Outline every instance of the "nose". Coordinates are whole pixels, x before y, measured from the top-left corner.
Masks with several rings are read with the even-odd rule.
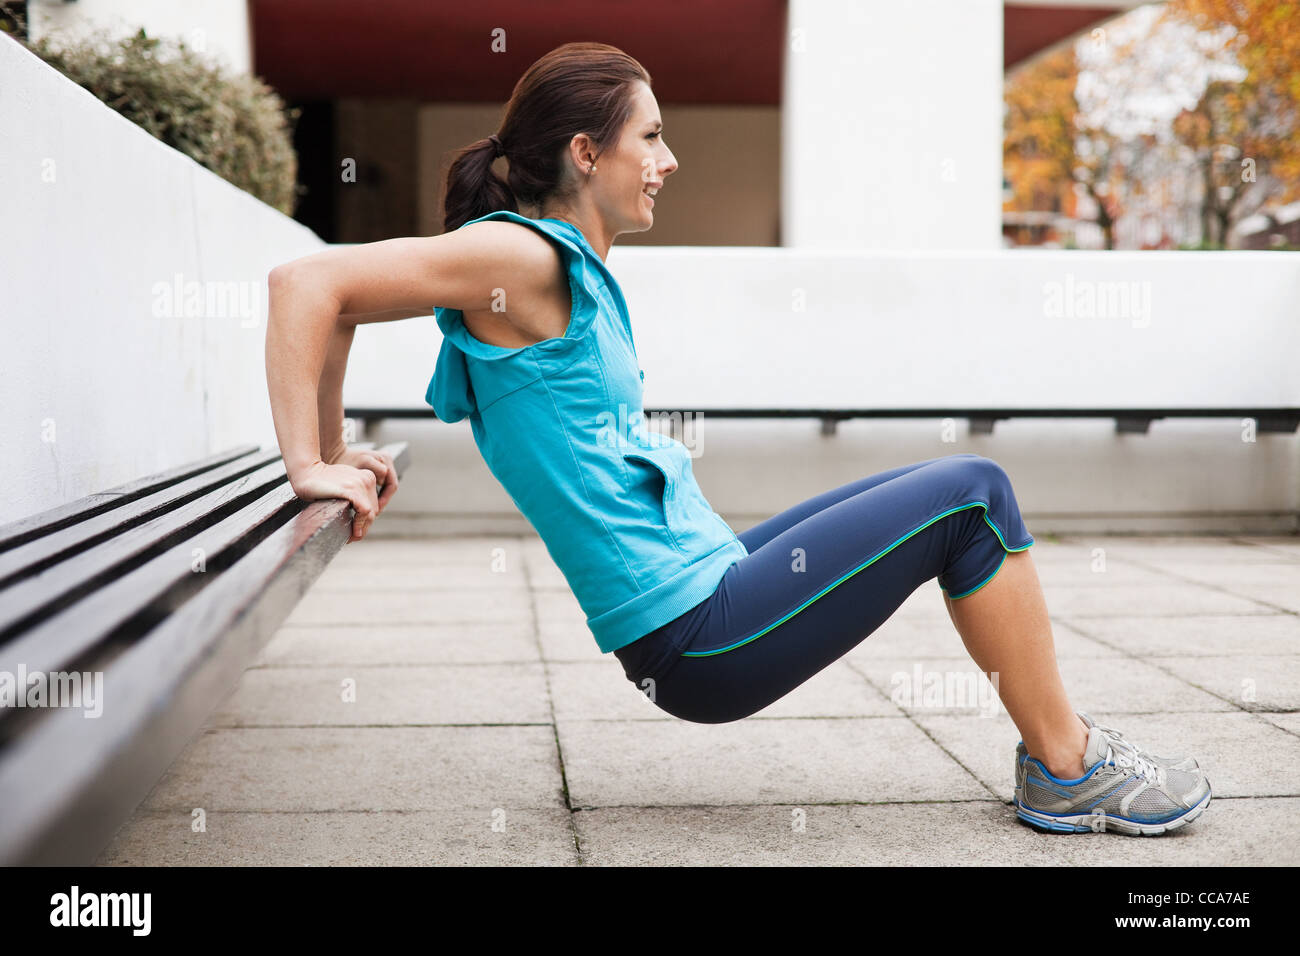
[[[666,164],[660,167],[661,176],[666,177],[677,170],[678,164],[671,150],[667,150],[668,160]]]

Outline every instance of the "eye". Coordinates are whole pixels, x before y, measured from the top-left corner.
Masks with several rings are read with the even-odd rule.
[[[652,133],[648,134],[647,138],[653,139],[661,134],[657,131]]]

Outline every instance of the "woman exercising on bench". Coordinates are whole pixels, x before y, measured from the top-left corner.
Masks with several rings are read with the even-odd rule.
[[[444,337],[426,397],[444,422],[468,418],[483,460],[539,534],[581,604],[600,650],[617,655],[628,678],[668,713],[689,721],[716,723],[741,719],[771,704],[848,652],[887,620],[918,587],[936,578],[955,627],[979,668],[994,679],[1000,698],[1023,738],[1016,757],[1016,814],[1041,830],[1161,833],[1191,822],[1210,801],[1210,784],[1193,758],[1154,756],[1072,708],[1058,672],[1049,619],[1029,549],[1032,543],[1007,474],[993,460],[973,454],[948,455],[870,475],[795,505],[737,536],[701,495],[686,447],[643,426],[642,383],[626,301],[604,262],[617,235],[651,229],[656,194],[676,169],[646,70],[623,51],[600,43],[571,43],[555,49],[531,66],[514,89],[500,132],[460,151],[448,172],[444,234],[326,250],[274,269],[267,346],[268,380],[278,436],[295,493],[304,499],[346,497],[356,506],[354,540],[360,539],[398,486],[391,460],[342,445],[341,382],[356,324],[435,314]],[[499,156],[509,163],[505,180],[493,170]],[[520,203],[537,211],[536,219],[518,214]]]

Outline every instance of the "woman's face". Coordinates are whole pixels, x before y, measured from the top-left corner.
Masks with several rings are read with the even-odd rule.
[[[658,191],[668,176],[677,169],[677,162],[664,141],[661,118],[656,100],[649,86],[638,82],[631,114],[616,145],[596,159],[596,171],[588,179],[593,197],[613,235],[649,230],[654,223],[653,210],[655,200],[649,193]]]

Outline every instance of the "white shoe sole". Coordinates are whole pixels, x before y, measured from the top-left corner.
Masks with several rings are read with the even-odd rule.
[[[1017,817],[1040,830],[1059,833],[1073,833],[1113,831],[1128,835],[1158,835],[1179,829],[1197,819],[1208,805],[1212,796],[1212,789],[1194,806],[1175,818],[1159,823],[1142,823],[1107,813],[1093,813],[1054,815],[1033,810],[1022,803],[1018,791],[1014,803]]]

